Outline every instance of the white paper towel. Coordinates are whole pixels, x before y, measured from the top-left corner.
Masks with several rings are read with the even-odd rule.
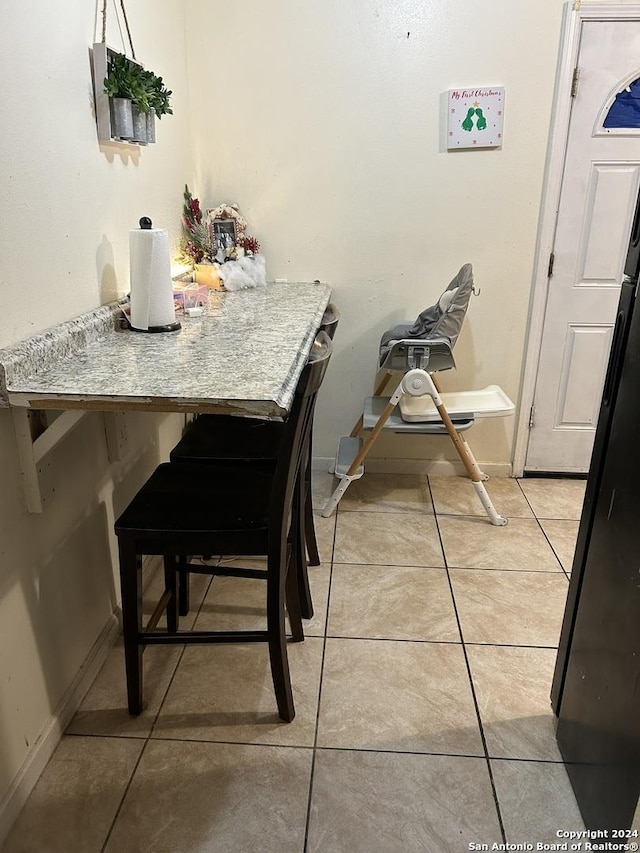
[[[150,327],[167,325],[175,322],[175,314],[171,273],[168,233],[163,229],[140,229],[130,231],[130,261],[131,325],[137,329],[146,329]]]

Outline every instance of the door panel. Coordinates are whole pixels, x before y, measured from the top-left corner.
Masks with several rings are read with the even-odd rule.
[[[622,270],[639,182],[639,167],[630,165],[595,163],[592,168],[588,190],[584,224],[578,255],[579,261],[576,286],[594,285],[619,287],[622,275]]]
[[[611,340],[611,326],[581,326],[569,324],[560,379],[560,389],[554,429],[595,429],[599,410],[599,396],[604,380]]]
[[[640,131],[628,131],[624,135],[601,131],[600,125],[614,94],[637,68],[640,51],[640,21],[586,21],[582,25],[578,64],[580,69],[578,90],[572,109],[554,246],[554,264],[549,286],[534,400],[533,425],[530,431],[525,470],[586,473],[589,465],[607,358],[637,194],[640,187]]]

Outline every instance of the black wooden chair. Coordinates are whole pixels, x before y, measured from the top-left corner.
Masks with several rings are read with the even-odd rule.
[[[285,427],[285,421],[248,418],[229,415],[201,415],[192,423],[182,439],[170,453],[171,462],[210,464],[231,460],[254,464],[277,458]],[[294,543],[296,568],[301,599],[301,610],[303,618],[308,619],[313,616],[313,607],[307,571],[307,553],[310,565],[320,565],[320,559],[314,523],[311,489],[312,429],[310,429],[304,454],[306,461],[300,482],[296,487],[294,510],[297,516],[297,527],[301,535]],[[319,328],[333,340],[340,317],[339,309],[331,302],[325,311]],[[183,570],[181,578],[181,590],[182,596],[180,612],[183,616],[187,613],[188,580]]]
[[[291,411],[283,426],[277,461],[256,462],[250,466],[232,460],[214,465],[166,463],[159,466],[114,525],[119,546],[125,656],[129,713],[139,715],[143,706],[143,682],[142,653],[147,644],[182,644],[267,642],[280,718],[290,722],[295,714],[288,667],[285,625],[285,603],[287,608],[293,641],[304,640],[296,571],[288,571],[293,559],[293,541],[297,536],[293,499],[312,423],[313,406],[332,351],[332,340],[324,333],[319,333],[297,386]],[[179,571],[184,554],[266,555],[267,569],[234,569],[234,575],[266,579],[267,630],[258,631],[178,631]],[[147,626],[142,627],[141,555],[163,555],[165,570],[165,591]],[[167,614],[167,630],[156,629],[164,610]]]

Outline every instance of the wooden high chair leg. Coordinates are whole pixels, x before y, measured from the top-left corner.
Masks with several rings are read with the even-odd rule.
[[[392,374],[391,371],[386,371],[385,369],[379,383],[375,388],[373,396],[376,397],[381,395],[387,383],[388,379]],[[363,427],[364,413],[363,413],[355,425],[350,434],[350,437],[357,437]]]
[[[469,446],[455,428],[443,403],[434,398],[434,403],[458,454],[472,482],[478,496],[492,524],[498,526],[505,526],[509,520],[497,513],[482,481],[485,478],[474,457]]]
[[[379,435],[390,416],[397,405],[397,401],[394,402],[394,395],[381,414],[378,420],[372,430],[368,438],[364,443],[360,451],[353,461],[347,473],[350,478],[355,473]]]
[[[456,430],[455,430],[460,440],[460,447],[456,447],[459,453],[463,450],[471,466],[477,466],[479,471],[480,479],[484,481],[489,479],[488,475],[481,471],[469,446],[464,436]],[[437,392],[440,394],[442,393],[442,388],[435,374],[430,374],[434,386]]]
[[[352,462],[345,476],[341,478],[338,485],[330,497],[322,511],[323,517],[329,517],[333,512],[352,481],[357,478],[356,473],[359,467],[367,455],[404,393],[402,381],[401,381],[379,418],[366,441]]]
[[[371,448],[401,398],[406,394],[417,396],[429,394],[464,466],[478,496],[492,524],[502,526],[507,524],[507,519],[497,513],[482,481],[487,478],[481,470],[468,444],[456,429],[441,399],[437,382],[432,375],[422,369],[413,369],[406,373],[373,428],[369,437],[362,447],[322,511],[324,517],[330,516],[351,483],[356,477],[356,472]]]
[[[463,447],[467,455],[473,463],[478,464],[472,452],[470,447],[467,442],[465,437],[459,433],[458,433],[460,437]],[[481,481],[485,481],[489,479],[489,476],[478,467]]]

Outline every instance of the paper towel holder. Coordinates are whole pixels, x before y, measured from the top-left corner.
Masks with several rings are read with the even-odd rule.
[[[130,313],[121,306],[122,313],[124,318],[121,322],[120,328],[137,332],[148,333],[171,332],[181,330],[181,322],[176,320],[174,323],[156,326],[151,326],[147,329],[134,327],[131,323]]]
[[[181,329],[181,323],[177,320],[172,323],[141,328],[134,327],[131,323],[131,318],[129,314],[127,317],[129,327],[132,331],[148,333],[156,333],[177,331]],[[145,230],[150,230],[153,226],[152,220],[148,217],[145,216],[140,218],[139,223],[140,229]]]

